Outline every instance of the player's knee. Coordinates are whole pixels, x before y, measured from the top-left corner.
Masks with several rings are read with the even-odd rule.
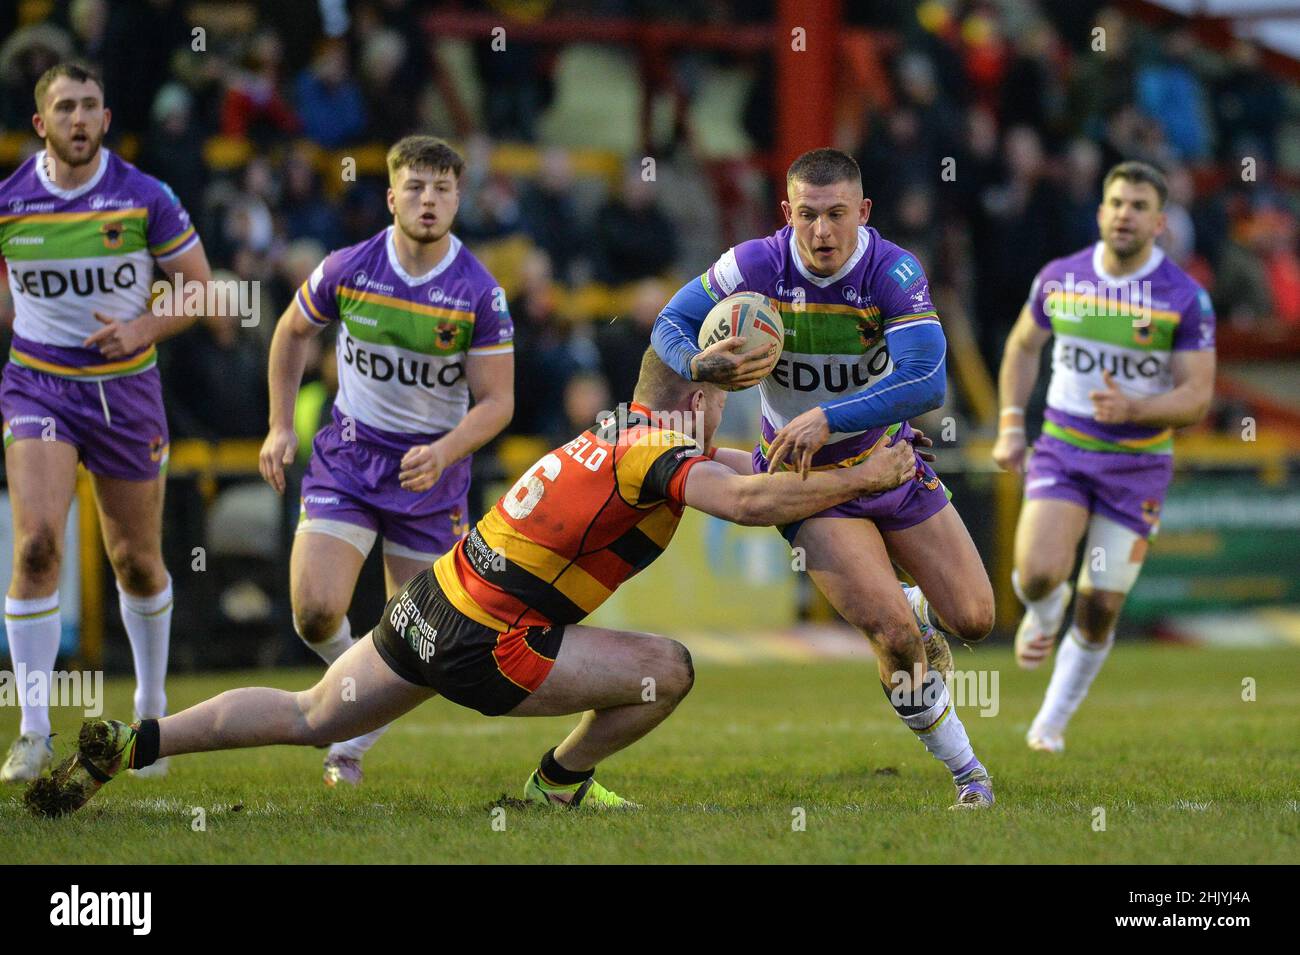
[[[62,555],[60,541],[52,526],[43,525],[22,536],[17,548],[16,561],[19,573],[29,580],[38,580],[58,576]]]
[[[1022,595],[1030,600],[1040,600],[1050,595],[1064,580],[1067,572],[1058,571],[1043,565],[1026,567],[1017,573],[1019,588]]]
[[[955,615],[957,619],[950,621],[945,618],[942,622],[950,627],[953,633],[965,642],[980,642],[993,630],[995,613],[993,596],[990,587],[987,592],[969,596],[963,601]]]
[[[667,639],[663,641],[665,651],[659,654],[654,664],[655,699],[670,701],[674,704],[682,699],[690,692],[694,682],[694,673],[692,657],[688,649],[678,641]]]
[[[305,600],[295,606],[294,613],[294,623],[296,631],[302,639],[308,643],[319,643],[330,639],[337,632],[345,612],[323,601]]]
[[[328,689],[323,678],[315,687],[297,694],[297,702],[300,714],[295,734],[297,744],[309,746],[326,746],[340,741],[338,732],[331,724],[328,713]]]
[[[1101,591],[1081,591],[1076,602],[1075,613],[1075,626],[1085,640],[1091,643],[1104,643],[1111,635],[1125,599],[1124,594]]]
[[[162,590],[166,583],[160,560],[156,554],[146,553],[129,544],[121,544],[113,547],[109,554],[110,562],[117,578],[123,589],[129,593],[140,594],[151,594]]]
[[[893,663],[897,669],[906,669],[909,662],[916,659],[921,647],[920,631],[913,619],[899,619],[876,622],[872,628],[863,628],[871,637],[874,648],[884,659]]]

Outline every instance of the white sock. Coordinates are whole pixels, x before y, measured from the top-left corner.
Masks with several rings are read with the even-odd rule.
[[[1063,621],[1067,603],[1067,586],[1064,582],[1058,585],[1050,594],[1038,600],[1031,600],[1026,597],[1021,586],[1018,571],[1013,570],[1012,578],[1013,588],[1017,596],[1026,607],[1027,612],[1034,614],[1041,630],[1055,638]]]
[[[5,627],[15,678],[19,678],[20,670],[26,675],[19,682],[21,713],[20,734],[39,733],[46,736],[50,735],[49,698],[50,676],[58,654],[61,624],[59,610],[59,596],[57,591],[51,596],[27,599],[5,598]],[[38,673],[44,675],[44,691],[34,689],[30,677]]]
[[[1103,644],[1094,644],[1084,641],[1076,626],[1071,626],[1059,647],[1052,675],[1041,707],[1031,726],[1031,731],[1057,736],[1063,733],[1070,719],[1084,699],[1091,684],[1104,663],[1114,642],[1113,631]]]
[[[120,611],[132,650],[137,684],[134,700],[135,713],[142,718],[158,718],[166,715],[165,679],[167,671],[173,602],[172,580],[169,575],[164,589],[155,595],[142,597],[128,594],[118,585]]]
[[[967,771],[977,764],[967,733],[952,704],[947,686],[938,671],[928,670],[923,680],[925,688],[920,710],[915,706],[901,706],[891,695],[891,701],[903,722],[914,731],[930,753],[946,765],[955,776]]]
[[[345,615],[337,630],[327,640],[315,643],[307,641],[298,628],[297,620],[294,621],[295,630],[306,645],[320,657],[328,667],[349,649],[353,642],[349,619]]]
[[[346,741],[331,745],[329,749],[329,756],[341,756],[359,760],[388,729],[391,724],[387,724],[377,729]]]

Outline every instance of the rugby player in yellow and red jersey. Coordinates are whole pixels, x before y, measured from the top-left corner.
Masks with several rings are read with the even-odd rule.
[[[908,440],[897,440],[858,465],[801,476],[796,472],[754,475],[750,453],[711,446],[727,394],[709,383],[685,381],[648,349],[633,400],[534,464],[460,542],[391,598],[378,625],[333,663],[319,684],[300,693],[259,687],[230,690],[173,716],[131,724],[101,719],[83,724],[77,753],[27,789],[26,802],[37,814],[58,815],[77,809],[121,769],[143,767],[164,756],[275,744],[323,745],[369,732],[438,694],[490,716],[548,716],[583,713],[577,728],[543,757],[524,787],[527,800],[556,805],[623,807],[634,805],[593,781],[596,763],[638,740],[669,715],[692,687],[694,675],[688,648],[672,639],[579,624],[632,575],[648,566],[669,544],[686,505],[743,525],[785,524],[866,494],[882,493],[912,479],[923,456]],[[653,699],[643,698],[646,677],[654,679]]]

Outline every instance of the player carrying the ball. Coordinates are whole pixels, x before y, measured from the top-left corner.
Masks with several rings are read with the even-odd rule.
[[[762,403],[761,437],[752,455],[755,472],[817,474],[868,460],[891,439],[913,434],[908,419],[940,406],[944,398],[946,342],[919,261],[866,225],[871,210],[856,162],[844,152],[824,147],[801,155],[789,168],[783,211],[788,225],[771,236],[740,243],[674,296],[656,321],[651,341],[663,360],[683,376],[735,389],[760,384]],[[975,642],[987,635],[993,624],[993,593],[979,555],[939,478],[920,460],[914,480],[888,492],[858,497],[780,526],[785,539],[803,551],[811,578],[843,617],[866,635],[876,654],[880,678],[899,717],[954,775],[958,808],[991,806],[993,788],[951,703],[942,675],[953,667],[944,633]],[[717,302],[741,290],[762,293],[778,306],[785,328],[784,348],[772,363],[773,347],[741,352],[742,338],[730,338],[701,350],[697,343],[702,322]],[[891,563],[899,564],[920,586],[900,589]],[[925,674],[914,693],[898,693],[918,671]]]
[[[1154,244],[1165,227],[1166,181],[1150,164],[1128,161],[1114,167],[1106,174],[1098,217],[1100,242],[1047,264],[1039,273],[1006,345],[1000,373],[1001,427],[992,455],[1000,467],[1020,474],[1026,451],[1024,408],[1034,388],[1042,347],[1055,336],[1044,424],[1029,459],[1015,545],[1013,585],[1027,609],[1016,634],[1015,656],[1022,669],[1037,669],[1051,653],[1071,596],[1070,578],[1080,541],[1088,536],[1078,580],[1073,622],[1062,642],[1044,700],[1026,735],[1029,748],[1055,753],[1064,749],[1064,731],[1110,652],[1118,615],[1140,571],[1172,474],[1173,430],[1202,420],[1213,397],[1215,370],[1215,318],[1208,294]]]
[[[499,284],[450,231],[458,206],[463,159],[440,138],[409,135],[388,152],[390,226],[364,242],[329,254],[303,285],[277,325],[270,352],[270,428],[261,450],[260,473],[279,493],[285,490],[284,468],[295,458],[294,402],[303,373],[308,340],[330,325],[337,325],[339,387],[330,422],[315,437],[311,459],[302,484],[300,518],[291,554],[291,599],[295,631],[329,665],[354,643],[347,613],[362,565],[380,534],[388,596],[429,565],[467,532],[471,454],[498,434],[513,417],[513,326]],[[361,758],[384,730],[332,746],[323,761],[326,785],[361,783]]]
[[[652,563],[670,544],[685,505],[743,524],[789,523],[836,504],[911,483],[925,437],[896,435],[863,463],[809,476],[752,474],[750,454],[711,446],[727,395],[710,384],[684,381],[647,348],[633,400],[531,466],[468,535],[391,597],[378,626],[335,660],[315,687],[298,693],[266,688],[233,689],[170,717],[129,725],[108,719],[83,724],[77,752],[27,790],[24,801],[38,815],[59,815],[76,810],[121,769],[147,766],[157,758],[185,753],[277,744],[321,745],[370,732],[438,694],[490,716],[549,716],[584,713],[576,729],[546,754],[524,785],[525,799],[559,808],[636,808],[593,780],[597,763],[647,734],[672,712],[693,686],[694,674],[688,649],[672,639],[579,624],[630,577]]]

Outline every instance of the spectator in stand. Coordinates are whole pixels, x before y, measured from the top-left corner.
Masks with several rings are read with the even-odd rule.
[[[621,193],[607,200],[598,210],[594,232],[599,279],[610,284],[621,284],[664,274],[674,263],[677,252],[677,233],[675,225],[659,205],[656,194],[657,183],[643,179],[640,163],[630,165],[624,178]]]
[[[631,400],[631,391],[616,397],[611,394],[610,384],[600,372],[579,371],[566,381],[563,397],[565,420],[562,427],[550,434],[548,443],[558,446],[568,441],[575,435],[589,429],[602,413],[612,411],[617,402]]]
[[[193,120],[193,97],[185,87],[177,83],[168,83],[159,90],[152,107],[150,129],[145,139],[139,161],[140,167],[168,184],[176,194],[184,208],[197,212],[203,205],[203,196],[208,184],[208,172],[203,155],[203,138],[196,129]]]
[[[340,40],[326,40],[320,44],[310,67],[300,74],[294,86],[295,104],[305,133],[311,140],[327,148],[341,147],[357,140],[365,133],[367,121],[366,106],[359,86],[350,76],[346,44]]]
[[[1101,202],[1100,178],[1102,170],[1101,151],[1092,140],[1080,138],[1070,143],[1065,158],[1064,194],[1062,212],[1063,245],[1069,249],[1077,249],[1098,241],[1097,210]]]
[[[1112,8],[1105,8],[1098,14],[1095,29],[1101,32],[1085,36],[1085,44],[1074,60],[1068,98],[1068,115],[1075,120],[1077,133],[1094,140],[1103,136],[1105,120],[1133,101],[1137,70],[1131,47],[1129,22],[1120,12]],[[1107,162],[1103,164],[1108,168],[1114,164]]]
[[[58,63],[73,57],[73,45],[71,39],[65,31],[51,24],[42,23],[24,27],[16,31],[0,45],[0,127],[27,131],[31,129],[31,119],[34,109],[32,93],[37,81],[46,70]]]
[[[567,425],[563,409],[564,388],[569,378],[579,370],[598,370],[599,357],[586,325],[576,329],[559,311],[561,296],[554,283],[551,263],[544,252],[535,249],[521,265],[522,288],[511,304],[511,312],[515,322],[516,394],[520,396],[509,431],[522,434],[555,434]]]
[[[1004,149],[1008,178],[1002,183],[987,190],[981,198],[990,225],[989,238],[996,253],[979,257],[981,350],[992,367],[997,367],[997,358],[1035,277],[1044,262],[1065,253],[1061,220],[1062,194],[1047,177],[1048,169],[1039,135],[1029,127],[1018,127],[1006,133]]]
[[[1277,132],[1285,114],[1282,85],[1261,70],[1259,50],[1248,40],[1236,40],[1229,56],[1230,68],[1215,85],[1213,94],[1214,112],[1218,127],[1218,155],[1221,160],[1232,161],[1242,155],[1256,155],[1270,161],[1274,159]]]
[[[1037,20],[1025,31],[1014,39],[1014,55],[1010,62],[1002,85],[999,113],[1000,122],[1006,128],[1022,125],[1030,127],[1047,136],[1052,130],[1056,118],[1051,104],[1060,99],[1056,62],[1058,53],[1059,40],[1051,24],[1045,20]]]
[[[571,161],[566,150],[552,146],[542,153],[538,176],[524,188],[520,204],[522,227],[534,243],[548,254],[558,277],[563,281],[572,281],[570,268],[575,258],[582,254],[581,244],[585,231],[580,225],[573,197],[574,180]]]
[[[283,168],[284,191],[280,207],[285,237],[291,241],[306,238],[314,240],[329,250],[342,246],[342,229],[338,212],[323,194],[317,169],[314,163],[312,149],[302,146],[293,149],[286,158]]]
[[[189,47],[191,41],[190,30],[180,3],[175,0],[114,0],[109,6],[109,17],[103,40],[103,74],[115,132],[141,134],[147,130],[152,106],[158,86],[169,77],[166,71],[167,57],[176,49]]]
[[[871,125],[857,157],[862,173],[865,197],[879,200],[873,206],[871,224],[886,234],[891,233],[896,224],[897,210],[887,198],[897,196],[910,187],[933,182],[941,159],[923,135],[919,116],[912,109],[897,109],[878,116]]]
[[[1189,209],[1194,199],[1195,191],[1192,177],[1185,166],[1178,165],[1167,169],[1168,197],[1164,210],[1166,217],[1166,231],[1157,241],[1172,261],[1186,270],[1191,262],[1196,244],[1195,228]]]
[[[1266,246],[1259,227],[1253,217],[1246,217],[1235,223],[1219,264],[1211,294],[1215,309],[1221,320],[1240,328],[1257,329],[1266,325],[1274,310],[1268,273],[1262,255]]]
[[[1179,28],[1170,33],[1164,42],[1161,54],[1156,60],[1140,68],[1137,74],[1137,105],[1163,127],[1165,137],[1179,158],[1185,161],[1202,160],[1209,152],[1209,133],[1205,116],[1205,89],[1191,62],[1196,40],[1188,29]]]
[[[628,400],[639,377],[640,366],[645,350],[650,344],[650,336],[655,320],[672,293],[659,279],[646,279],[636,284],[627,314],[615,316],[612,321],[601,322],[596,330],[596,345],[599,351],[601,368],[617,401]]]
[[[221,134],[236,138],[249,138],[262,142],[299,132],[300,122],[280,91],[281,43],[274,33],[262,32],[253,37],[240,67],[229,80],[221,111]]]
[[[369,122],[367,132],[369,136],[387,142],[393,142],[414,131],[417,123],[418,97],[427,80],[411,81],[406,66],[409,57],[407,41],[398,33],[389,29],[379,29],[372,32],[362,43],[358,72]]]
[[[68,9],[68,21],[73,33],[78,55],[82,59],[97,63],[102,62],[106,51],[104,47],[109,16],[109,9],[106,0],[73,0]]]
[[[263,436],[268,399],[264,348],[253,327],[245,327],[238,315],[205,315],[187,334],[176,336],[160,354],[170,429],[174,438],[189,437],[213,440],[224,438],[254,438]],[[216,270],[213,275],[214,282],[237,282],[240,277],[230,271]]]

